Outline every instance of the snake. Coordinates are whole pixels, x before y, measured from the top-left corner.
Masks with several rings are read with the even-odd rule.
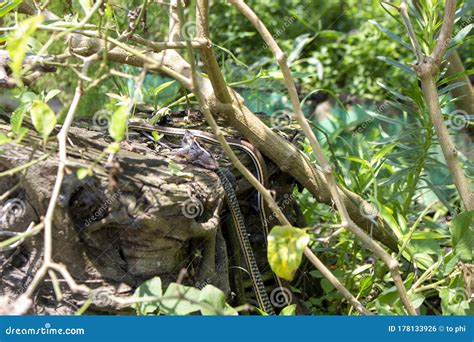
[[[271,315],[276,314],[267,293],[251,247],[244,221],[232,184],[220,169],[216,171],[226,194],[226,200],[230,209],[233,221],[236,227],[240,246],[249,271],[257,301],[260,309]],[[127,128],[140,132],[157,132],[165,135],[169,135],[182,138],[187,134],[191,134],[196,139],[214,145],[220,146],[220,142],[214,134],[198,130],[156,125],[151,125],[143,123],[131,122]],[[265,185],[265,171],[260,152],[251,144],[243,140],[226,137],[227,142],[231,147],[242,151],[249,156],[256,170],[256,179],[263,185]],[[266,241],[269,232],[268,223],[266,216],[264,201],[260,193],[257,192],[260,217],[263,227],[264,236]],[[275,275],[278,286],[282,288],[281,280]]]

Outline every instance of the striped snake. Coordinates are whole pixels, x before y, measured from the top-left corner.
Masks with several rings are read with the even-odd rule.
[[[249,269],[253,287],[256,295],[259,307],[268,314],[275,314],[274,310],[264,286],[250,243],[242,214],[232,185],[221,170],[216,170],[226,194],[226,199],[230,209],[232,217],[236,227],[240,245],[244,258]],[[185,137],[188,131],[194,138],[211,144],[220,146],[218,139],[212,134],[197,130],[168,127],[133,122],[129,124],[129,129],[140,132],[156,132],[177,137]],[[255,168],[258,181],[263,185],[265,181],[261,155],[252,145],[245,141],[230,138],[226,138],[229,145],[244,152],[250,157]],[[265,239],[266,241],[268,234],[268,222],[266,218],[264,201],[260,193],[258,193],[258,202],[261,222],[262,222]],[[281,280],[275,276],[278,286],[282,288]]]

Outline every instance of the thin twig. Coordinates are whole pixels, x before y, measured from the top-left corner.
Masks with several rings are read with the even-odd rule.
[[[273,37],[259,17],[241,0],[229,0],[229,2],[245,16],[252,23],[274,55],[283,73],[284,79],[295,114],[296,119],[300,125],[306,137],[307,137],[321,167],[328,185],[332,197],[342,217],[342,225],[347,228],[352,232],[372,251],[386,263],[390,270],[393,279],[402,301],[408,313],[415,316],[417,313],[409,299],[400,274],[398,261],[394,259],[356,224],[351,219],[343,202],[331,168],[313,131],[305,118],[301,108],[296,87],[289,68],[286,62],[286,56],[280,48]],[[305,249],[305,255],[309,255],[310,250],[308,248],[308,253]]]
[[[199,85],[192,46],[188,43],[188,53],[190,56],[190,63],[195,96],[199,103],[206,120],[219,141],[224,151],[234,165],[239,171],[257,190],[264,199],[276,217],[282,225],[291,225],[273,198],[271,194],[253,175],[239,160],[227,142],[220,128],[212,115],[201,91]],[[328,280],[358,311],[365,315],[371,315],[371,313],[352,295],[314,254],[309,248],[305,248],[304,253],[311,262]],[[198,15],[207,16],[207,0],[198,1],[198,9],[200,2],[202,6],[198,11]],[[202,32],[207,32],[206,23],[201,28]],[[201,23],[207,22],[207,20],[200,20]],[[226,91],[228,90],[224,83]]]
[[[417,59],[417,64],[420,64],[423,60],[423,55],[421,47],[417,38],[409,17],[408,12],[408,6],[406,0],[402,0],[399,9],[399,11],[405,25],[409,35],[410,41],[414,49]]]
[[[456,8],[456,0],[446,0],[443,22],[437,42],[430,56],[423,57],[423,62],[416,65],[414,68],[421,81],[422,90],[435,131],[448,167],[452,175],[454,183],[467,210],[474,210],[474,198],[470,184],[465,176],[458,159],[458,151],[450,136],[449,132],[444,121],[439,101],[436,80],[442,60],[450,42],[453,30]],[[407,21],[405,24],[408,34],[411,36],[410,30],[411,24],[408,14],[406,12]]]

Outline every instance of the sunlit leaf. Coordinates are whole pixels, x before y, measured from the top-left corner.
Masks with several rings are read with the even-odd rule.
[[[301,263],[303,252],[310,240],[309,235],[300,229],[289,226],[276,226],[271,231],[268,237],[268,257],[269,263],[273,271],[280,277],[291,281],[293,278],[296,271]]]
[[[155,89],[153,93],[155,97],[161,92],[176,82],[176,81],[173,80],[173,81],[166,82],[162,84],[161,84],[157,87]]]
[[[10,139],[6,134],[0,132],[0,145],[2,145],[11,141],[11,137]]]
[[[12,70],[13,76],[19,84],[21,82],[20,77],[22,64],[27,52],[28,46],[28,41],[30,37],[36,30],[38,25],[42,23],[44,19],[42,15],[38,15],[27,19],[20,23],[18,27],[7,39],[7,50],[9,53],[11,61],[9,65]]]
[[[129,111],[127,105],[121,105],[115,110],[110,119],[108,128],[110,136],[117,142],[122,141],[125,136]]]
[[[461,259],[472,261],[473,239],[473,235],[474,211],[466,211],[456,216],[453,220],[450,227],[451,231],[451,236],[452,242],[454,249]]]
[[[0,1],[0,17],[2,17],[17,7],[22,1],[23,0],[3,0],[5,1]]]
[[[81,180],[89,176],[92,176],[92,172],[91,168],[81,168],[77,170],[76,174],[78,179]]]
[[[10,121],[11,127],[12,132],[17,136],[18,136],[21,130],[24,116],[26,114],[27,110],[30,106],[24,104],[19,105],[12,114]]]
[[[297,308],[296,304],[292,304],[283,308],[280,313],[279,316],[292,316],[296,315],[296,308]]]
[[[32,104],[30,112],[33,125],[35,128],[42,136],[44,143],[46,143],[47,139],[54,128],[56,124],[56,116],[52,109],[48,105],[41,101],[35,100]]]
[[[154,297],[161,298],[163,294],[162,289],[162,283],[160,277],[155,277],[149,280],[148,280],[142,284],[135,290],[134,297],[138,298],[147,297]],[[147,301],[149,302],[138,303],[134,304],[137,312],[143,315],[147,315],[156,312],[159,307],[159,301]]]
[[[161,313],[169,315],[185,315],[201,310],[200,299],[200,290],[192,287],[183,286],[183,285],[175,283],[171,283],[162,298],[160,312]]]
[[[213,286],[208,284],[201,290],[199,302],[202,303],[200,311],[204,315],[238,315],[236,311],[231,306],[226,303],[225,298],[225,294],[219,289]]]
[[[45,102],[47,103],[49,101],[60,93],[61,93],[61,90],[57,89],[51,89],[46,95],[44,101]]]

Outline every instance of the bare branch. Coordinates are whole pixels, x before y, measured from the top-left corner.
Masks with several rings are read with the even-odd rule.
[[[402,18],[408,33],[410,40],[415,52],[417,59],[417,64],[420,64],[423,60],[423,55],[421,47],[414,31],[408,12],[408,6],[406,0],[402,0],[399,9],[400,14]]]
[[[431,55],[431,57],[436,63],[440,63],[444,55],[451,40],[454,24],[455,15],[456,9],[456,0],[446,0],[445,5],[445,9],[442,26],[440,32],[436,45]]]
[[[386,263],[390,270],[401,299],[406,309],[409,314],[416,315],[416,312],[408,296],[399,272],[399,263],[394,259],[361,229],[358,225],[354,223],[349,215],[341,196],[331,168],[314,133],[303,114],[299,100],[297,90],[289,68],[286,62],[286,57],[264,24],[252,10],[241,0],[229,0],[229,2],[248,18],[260,34],[267,45],[272,51],[279,64],[283,74],[285,82],[295,113],[295,117],[309,141],[322,169],[332,197],[341,215],[343,221],[342,225],[347,228],[372,251]]]

